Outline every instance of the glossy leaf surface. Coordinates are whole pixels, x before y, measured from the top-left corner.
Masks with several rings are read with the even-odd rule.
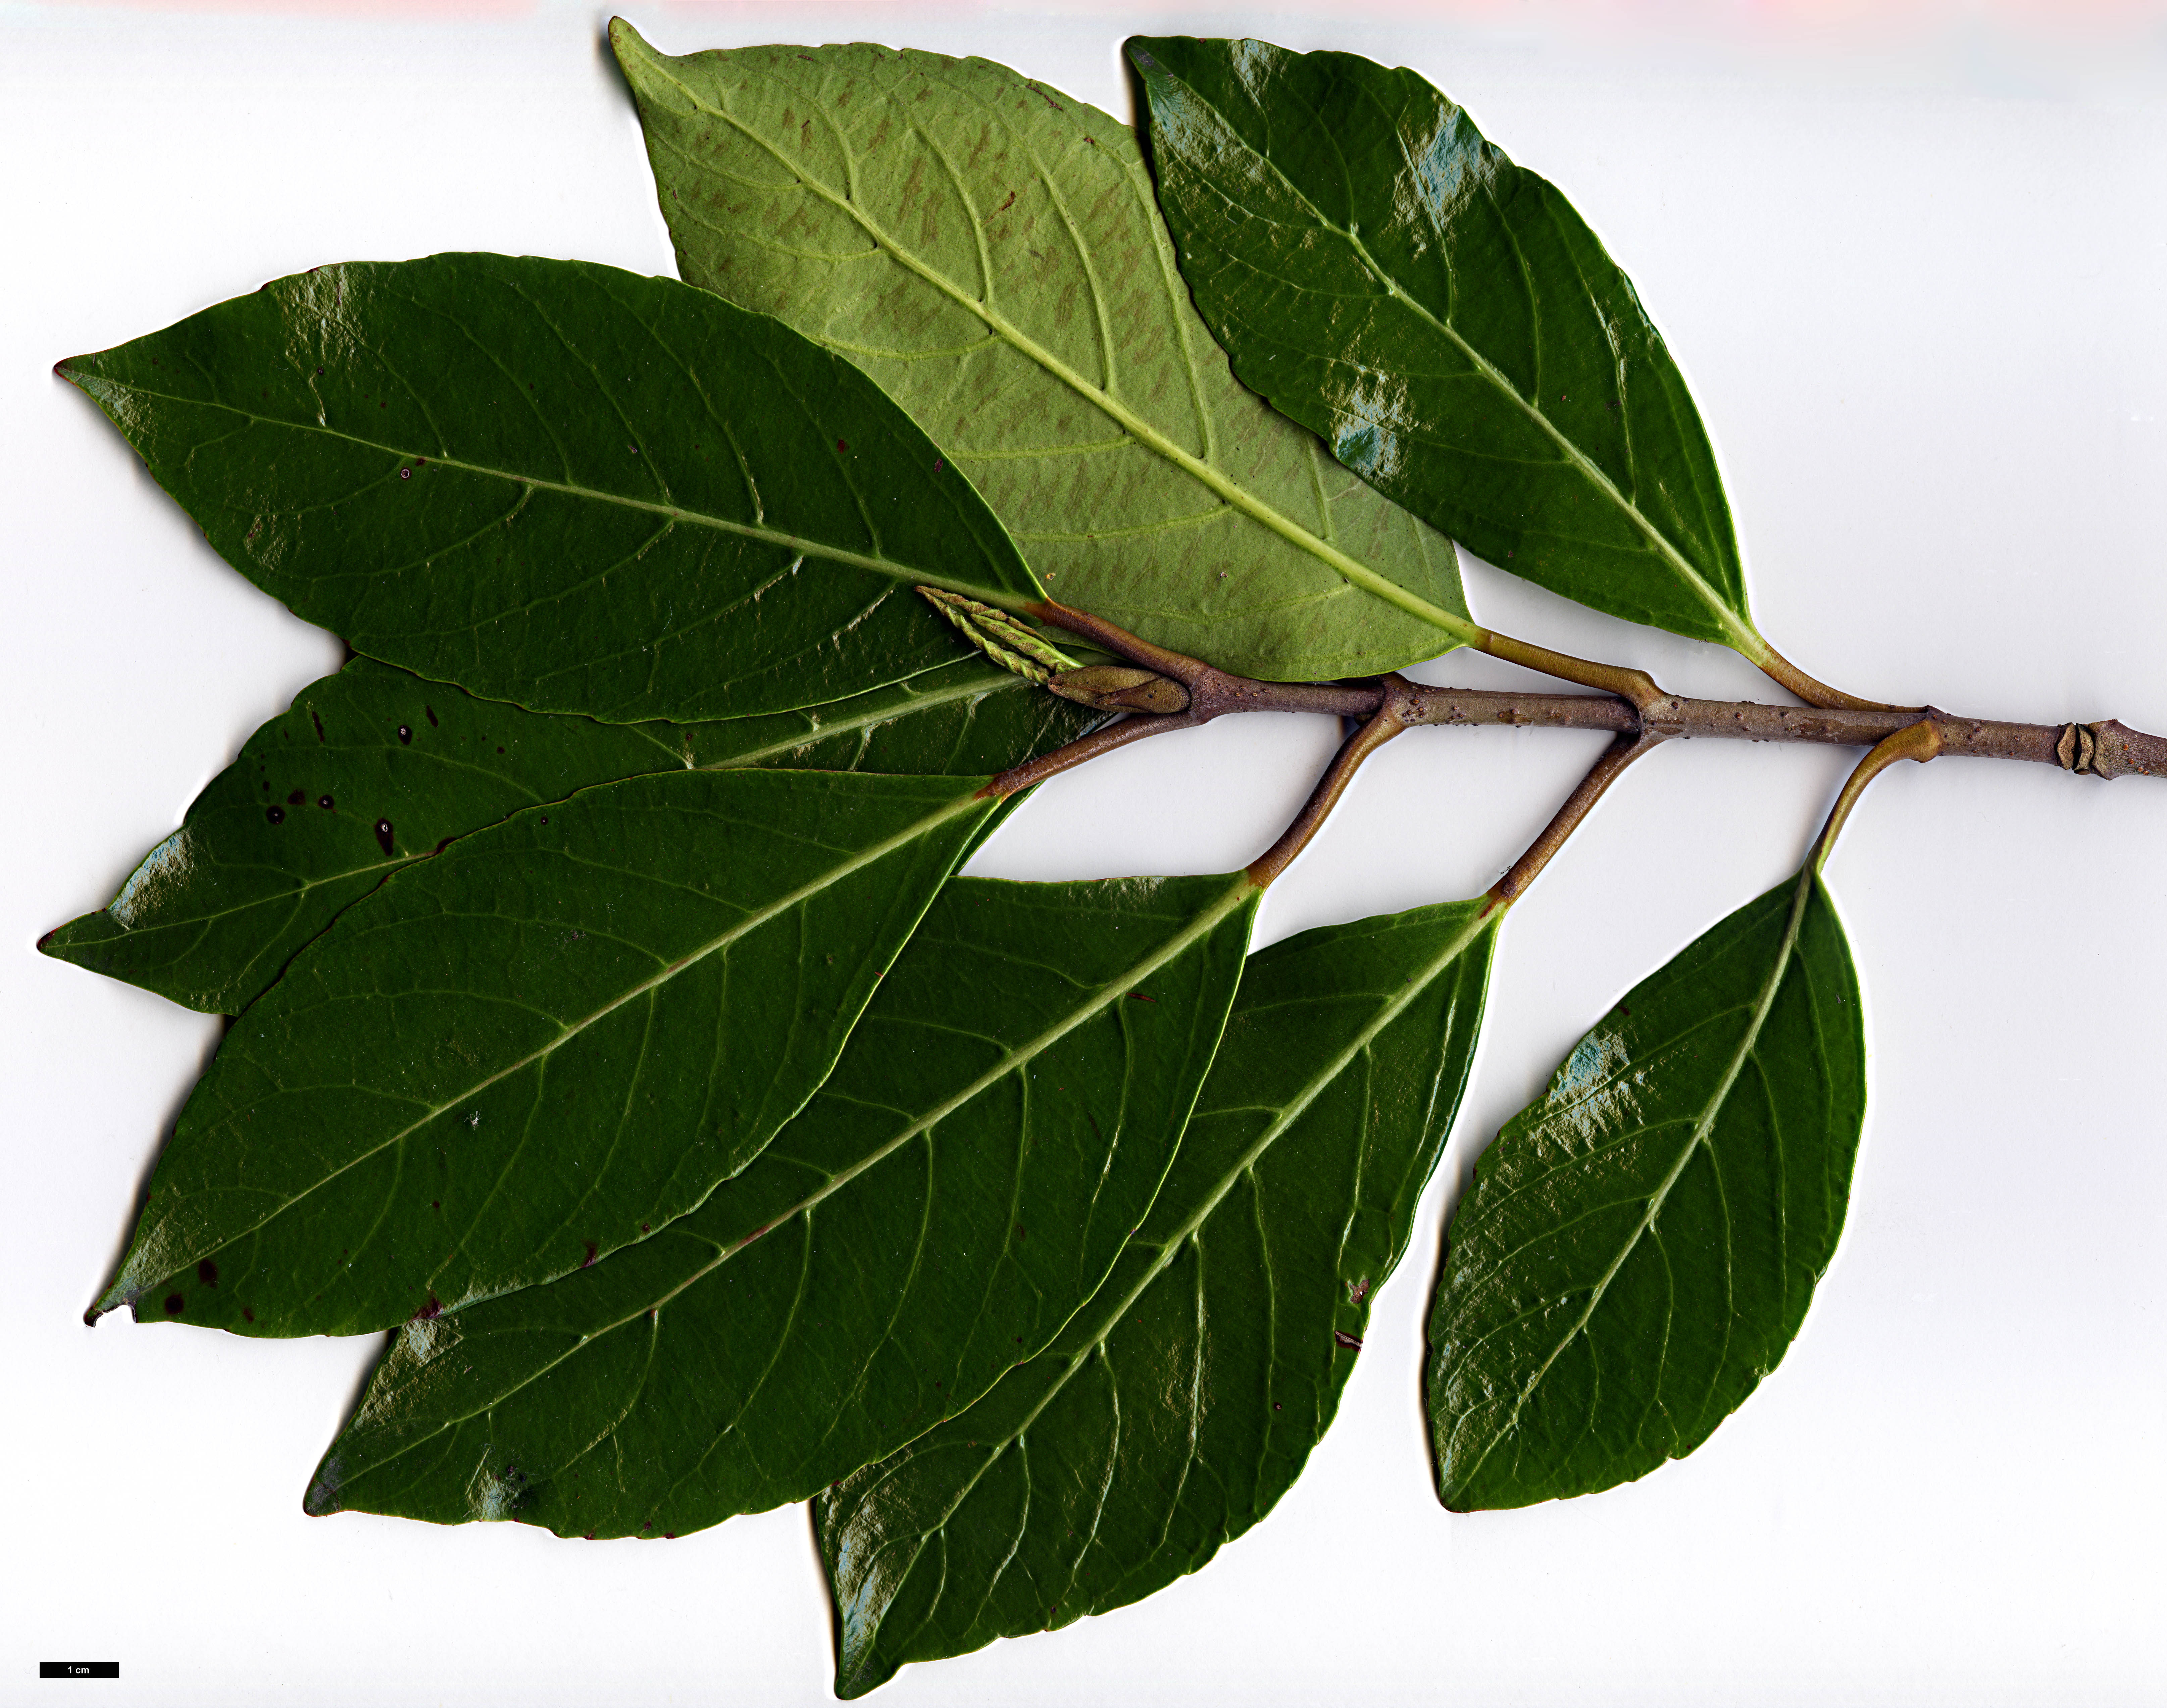
[[[1442,1499],[1454,1510],[1509,1507],[1592,1492],[1633,1479],[1698,1447],[1783,1358],[1841,1234],[1864,1107],[1864,1051],[1857,979],[1838,920],[1817,878],[1788,881],[1717,925],[1630,993],[1575,1048],[1542,1097],[1508,1123],[1479,1164],[1473,1191],[1454,1218],[1430,1326],[1429,1412]]]
[[[307,1500],[311,1512],[351,1509],[447,1521],[509,1517],[568,1534],[668,1536],[807,1496],[935,1425],[1041,1349],[1104,1279],[1157,1194],[1233,1000],[1257,893],[1242,877],[1036,885],[963,878],[949,884],[887,977],[829,1083],[750,1169],[655,1237],[561,1281],[414,1324],[395,1337],[352,1421],[328,1452]]]
[[[1134,135],[1106,114],[989,62],[872,47],[760,47],[674,58],[658,54],[620,19],[612,38],[635,93],[683,278],[787,322],[867,369],[967,470],[1056,597],[1162,643],[1253,676],[1297,679],[1366,674],[1423,660],[1470,637],[1450,543],[1335,466],[1322,445],[1237,384],[1181,283]]]
[[[1263,42],[1136,37],[1128,54],[1143,77],[1161,201],[1197,304],[1243,381],[1322,438],[1365,480],[1496,565],[1597,609],[1701,639],[1756,649],[1734,529],[1712,450],[1681,374],[1625,276],[1558,189],[1486,141],[1465,112],[1419,76],[1340,52],[1291,53]]]
[[[1463,902],[1310,931],[1253,957],[1174,1170],[1106,1286],[1051,1345],[966,1412],[819,1498],[815,1509],[840,1631],[837,1695],[863,1695],[907,1663],[945,1657],[1135,1601],[1207,1562],[1219,1546],[1260,1520],[1293,1481],[1333,1417],[1377,1291],[1407,1249],[1416,1202],[1453,1122],[1479,1027],[1496,920]]]
[[[609,724],[577,717],[526,712],[363,658],[303,691],[289,710],[266,724],[190,806],[182,828],[150,852],[109,906],[66,924],[40,942],[42,951],[207,1011],[237,1013],[268,985],[297,951],[362,895],[453,838],[583,788],[638,773],[754,766],[957,776],[991,773],[1084,733],[1099,717],[977,658],[966,658],[892,686],[815,709],[691,724]]]
[[[143,338],[59,368],[104,409],[223,556],[257,585],[362,652],[499,701],[621,721],[739,716],[836,700],[951,661],[953,636],[910,588],[930,582],[1011,607],[1041,597],[1029,570],[975,491],[901,411],[853,367],[780,326],[680,284],[582,263],[454,253],[400,263],[350,263],[281,279]]]
[[[677,771],[628,779],[515,815],[398,874],[337,920],[236,1023],[182,1112],[121,1270],[99,1308],[135,1304],[139,1318],[177,1318],[262,1334],[363,1333],[569,1273],[686,1212],[754,1156],[823,1081],[877,984],[994,804],[976,797],[982,781],[826,773]]]

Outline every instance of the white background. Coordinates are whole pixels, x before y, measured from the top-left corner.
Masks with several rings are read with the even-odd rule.
[[[1784,1366],[1696,1457],[1612,1493],[1522,1512],[1449,1518],[1431,1495],[1416,1381],[1444,1212],[1480,1148],[1621,991],[1795,864],[1850,756],[1707,743],[1666,748],[1635,771],[1509,920],[1467,1105],[1333,1430],[1280,1509],[1205,1571],[1134,1609],[902,1674],[882,1702],[2158,1703],[2167,1700],[2167,784],[1951,760],[1878,782],[1831,867],[1868,995],[1873,1101],[1845,1246]],[[262,1342],[78,1318],[113,1262],[148,1165],[220,1024],[34,953],[40,932],[100,904],[246,736],[340,654],[220,563],[97,411],[48,369],[318,262],[493,248],[674,271],[630,106],[600,44],[604,11],[546,4],[403,14],[0,8],[0,724],[6,768],[0,939],[5,1403],[0,1418],[0,1701],[48,1701],[38,1658],[119,1658],[120,1684],[71,1687],[102,1701],[638,1703],[827,1700],[828,1615],[806,1517],[788,1509],[666,1544],[570,1545],[511,1525],[445,1530],[365,1516],[305,1520],[301,1489],[374,1356],[375,1341]],[[1117,45],[1128,30],[1256,34],[1419,66],[1573,199],[1632,274],[1693,383],[1730,483],[1762,629],[1810,671],[1859,692],[1984,715],[2167,725],[2167,28],[2138,8],[1977,15],[1873,8],[1559,4],[1423,10],[768,4],[632,12],[662,49],[860,38],[992,56],[1126,114]],[[1423,731],[1388,750],[1265,910],[1264,935],[1479,892],[1551,811],[1599,737]],[[974,868],[1020,878],[1230,869],[1266,844],[1335,739],[1324,724],[1253,717],[1133,750],[1044,790]],[[1467,576],[1480,619],[1569,650],[1645,666],[1676,692],[1782,699],[1732,656],[1588,615],[1476,564]],[[1458,657],[1423,674],[1482,687],[1516,673]]]

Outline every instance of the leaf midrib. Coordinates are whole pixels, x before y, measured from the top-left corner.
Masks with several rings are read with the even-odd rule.
[[[1457,1488],[1468,1488],[1497,1446],[1516,1428],[1519,1417],[1542,1380],[1568,1345],[1584,1333],[1618,1273],[1658,1218],[1669,1193],[1695,1154],[1702,1148],[1756,1046],[1784,975],[1790,965],[1815,873],[1810,861],[1800,872],[1788,913],[1783,934],[1746,1028],[1729,1061],[1721,1080],[1707,1101],[1672,1164],[1649,1195],[1646,1209],[1592,1288],[1586,1305],[1517,1394],[1507,1418],[1492,1431],[1471,1467],[1454,1479]]]
[[[431,1434],[435,1435],[493,1408],[532,1383],[591,1344],[653,1313],[657,1318],[664,1307],[754,1243],[808,1212],[913,1139],[926,1132],[1193,947],[1258,892],[1245,873],[1238,875],[1225,894],[1158,949],[1105,983],[1059,1021],[1007,1053],[971,1083],[813,1191],[790,1205],[755,1231],[717,1249],[715,1255],[652,1301],[584,1333],[563,1351],[472,1410],[443,1419]],[[404,1445],[368,1469],[413,1450]],[[695,1204],[677,1219],[696,1213],[702,1205]],[[439,1320],[451,1320],[454,1311],[448,1308]],[[455,1309],[483,1302],[469,1299]]]
[[[246,1237],[312,1193],[442,1117],[458,1105],[542,1061],[616,1010],[665,984],[683,972],[842,880],[960,815],[989,804],[970,792],[803,885],[745,916],[729,929],[653,973],[576,1021],[561,1027],[557,1036],[514,1062],[472,1083],[457,1095],[427,1107],[427,1112],[380,1142],[358,1153],[244,1227],[226,1233],[215,1246],[172,1260],[149,1247],[155,1276],[131,1260],[99,1306],[100,1313],[125,1302],[130,1289],[140,1294],[140,1283],[179,1271],[196,1258]],[[477,1302],[471,1297],[458,1302],[462,1306]]]
[[[1248,151],[1268,167],[1285,189],[1307,210],[1320,228],[1343,240],[1386,293],[1444,337],[1496,393],[1509,400],[1546,435],[1571,465],[1635,526],[1730,634],[1739,650],[1750,653],[1759,642],[1757,633],[1739,618],[1667,535],[1555,423],[1539,403],[1525,399],[1498,368],[1447,319],[1441,319],[1378,263],[1357,231],[1329,219],[1268,153],[1253,148]],[[1199,92],[1184,82],[1184,86],[1201,104],[1211,105]],[[1405,146],[1396,125],[1395,136],[1405,161]]]
[[[1472,916],[1460,931],[1345,1048],[1331,1058],[1229,1168],[1207,1200],[1161,1243],[1155,1260],[1106,1316],[1105,1327],[1072,1355],[1066,1366],[1021,1420],[1005,1435],[988,1444],[982,1461],[947,1506],[940,1520],[911,1540],[921,1550],[927,1537],[940,1534],[993,1465],[1027,1433],[1041,1414],[1104,1346],[1131,1311],[1242,1177],[1251,1170],[1265,1153],[1401,1013],[1461,957],[1476,938],[1501,920],[1510,904]]]
[[[1434,605],[1333,546],[1205,461],[1178,445],[1111,393],[1091,382],[985,302],[972,297],[878,225],[850,199],[802,172],[763,136],[726,110],[706,102],[639,42],[646,62],[685,95],[694,109],[728,125],[766,152],[791,178],[858,225],[882,249],[965,310],[978,317],[993,333],[1121,425],[1126,433],[1286,541],[1324,563],[1343,578],[1452,637],[1457,644],[1473,644],[1485,633],[1471,621]]]
[[[503,480],[515,485],[647,513],[790,549],[802,556],[835,562],[914,585],[927,584],[966,594],[1021,613],[1034,602],[1034,596],[1010,592],[946,576],[935,568],[915,566],[856,552],[810,538],[665,503],[474,463],[453,456],[403,448],[317,423],[262,415],[221,400],[163,393],[101,374],[94,376],[100,385],[137,396],[190,407],[224,411],[246,422],[282,430],[335,439],[400,459],[425,458],[428,465]]]

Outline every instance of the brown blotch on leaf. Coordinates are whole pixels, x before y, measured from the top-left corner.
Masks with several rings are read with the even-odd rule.
[[[177,1317],[183,1313],[186,1302],[184,1296],[177,1292],[167,1296],[164,1301],[164,1308],[167,1315]]]
[[[199,1261],[196,1268],[199,1281],[207,1286],[216,1286],[220,1273],[216,1265],[212,1260],[207,1258]]]

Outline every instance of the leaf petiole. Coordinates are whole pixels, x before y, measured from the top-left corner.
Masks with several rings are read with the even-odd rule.
[[[1856,766],[1833,806],[1806,862],[1807,872],[1817,875],[1825,867],[1836,840],[1867,786],[1893,762],[1907,759],[1923,763],[1934,759],[1945,750],[1941,718],[1930,710],[1926,716],[1880,740]]]

